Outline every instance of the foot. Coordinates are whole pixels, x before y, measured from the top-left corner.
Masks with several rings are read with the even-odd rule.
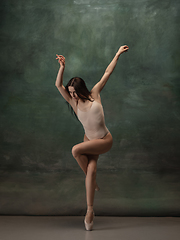
[[[95,190],[98,191],[101,189],[99,187],[96,182]]]
[[[88,209],[86,214],[85,219],[87,223],[91,223],[92,222],[94,217],[94,213],[93,209]]]

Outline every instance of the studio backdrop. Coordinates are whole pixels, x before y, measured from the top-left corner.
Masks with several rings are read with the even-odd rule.
[[[0,8],[0,113],[0,214],[19,215],[82,215],[86,212],[85,175],[71,154],[71,150],[74,145],[83,141],[84,132],[81,124],[71,113],[66,103],[54,85],[59,68],[56,58],[56,54],[63,54],[66,58],[66,65],[64,75],[64,86],[73,76],[78,76],[84,79],[89,90],[99,81],[108,65],[121,45],[129,45],[129,51],[121,55],[114,71],[101,94],[102,103],[104,108],[106,124],[113,137],[113,147],[109,152],[99,156],[97,171],[97,182],[101,191],[95,193],[94,207],[96,215],[141,216],[179,216],[180,212],[180,50],[179,46],[180,40],[180,2],[176,0],[57,0],[51,1],[45,0],[1,0]]]

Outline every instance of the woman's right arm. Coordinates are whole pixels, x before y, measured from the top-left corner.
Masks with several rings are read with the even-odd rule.
[[[70,102],[71,98],[69,94],[63,85],[63,75],[65,67],[65,57],[61,55],[58,55],[56,54],[57,57],[56,58],[60,64],[60,68],[58,72],[56,80],[55,85],[61,94],[67,102]]]

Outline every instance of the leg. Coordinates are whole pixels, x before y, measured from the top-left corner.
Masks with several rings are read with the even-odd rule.
[[[89,162],[87,170],[86,181],[85,180],[86,188],[86,194],[87,202],[87,206],[93,206],[94,198],[94,193],[96,185],[96,179],[97,165],[97,161],[99,156],[97,155],[92,155],[90,156],[89,154]]]
[[[84,142],[90,141],[89,140],[86,135],[85,133],[84,138]],[[97,191],[99,191],[100,190],[98,185],[97,184],[96,182],[95,189]],[[92,155],[88,155],[90,156],[86,156],[88,157],[88,161],[90,161],[91,157],[93,160],[93,156]],[[86,167],[83,171],[85,172],[85,175],[87,175],[87,165]],[[99,155],[95,156],[94,154],[96,160],[96,156],[98,160]]]
[[[89,162],[89,158],[91,158],[91,155],[80,155],[82,156],[80,156],[77,158],[76,159],[79,165],[87,177],[87,170]],[[99,191],[99,186],[98,188],[97,182],[95,187],[96,191]],[[97,156],[98,159],[99,155],[92,155],[93,156]]]
[[[92,222],[93,218],[93,210],[94,198],[96,183],[96,177],[97,165],[97,161],[99,156],[97,155],[88,155],[89,162],[87,170],[86,183],[86,189],[87,207],[86,222],[88,223]]]
[[[100,139],[96,139],[88,141],[85,141],[76,145],[72,148],[72,154],[79,164],[79,162],[82,162],[77,160],[82,159],[82,156],[87,155],[97,155],[102,154],[107,152],[111,149],[113,141],[112,137],[110,133],[108,133],[104,138]],[[86,162],[88,165],[88,160],[86,157]]]
[[[89,162],[89,160],[94,156],[90,155],[84,155],[86,154],[82,155],[84,154],[80,155],[77,157],[74,156],[79,165],[85,174],[86,176],[87,174],[87,169]],[[85,134],[84,136],[84,142],[90,141],[89,140]],[[95,190],[98,191],[99,191],[99,188],[96,182],[96,185]],[[97,160],[99,156],[100,155],[97,155]],[[95,158],[96,160],[96,157],[94,154]],[[73,154],[73,149],[72,152]]]
[[[77,158],[74,156],[73,151],[74,147],[73,146],[72,153],[73,155],[81,168],[85,174],[86,176],[87,174],[87,169],[89,161],[88,156],[87,155],[83,155],[83,154]],[[86,136],[85,134],[84,136],[84,142],[89,141],[89,140]]]
[[[85,174],[86,176],[87,174],[88,160],[88,159],[87,155],[82,155],[84,154],[80,155],[79,157],[75,157],[74,155],[74,157],[83,171]]]
[[[86,176],[85,180],[86,190],[87,207],[86,222],[88,223],[92,222],[93,218],[93,206],[94,200],[95,188],[98,189],[100,189],[99,188],[96,182],[97,161],[99,156],[100,155],[82,155],[77,158],[76,159],[78,163],[84,172]]]
[[[80,166],[82,168],[86,175],[86,188],[87,204],[88,210],[86,216],[86,222],[88,223],[92,222],[93,216],[93,210],[94,194],[96,182],[96,173],[97,165],[98,155],[106,152],[109,151],[112,146],[112,141],[113,143],[112,137],[110,133],[109,133],[102,139],[97,139],[89,141],[86,141],[87,139],[82,143],[75,145],[72,149],[72,153],[75,159],[76,159]]]
[[[79,165],[82,169],[84,172],[86,176],[87,174],[88,160],[88,156],[86,155],[98,155],[106,152],[109,151],[112,146],[113,141],[112,136],[109,132],[104,138],[100,139],[90,140],[84,134],[84,142],[76,145],[72,148],[72,154],[77,161]],[[96,184],[96,190],[100,189],[99,188]]]

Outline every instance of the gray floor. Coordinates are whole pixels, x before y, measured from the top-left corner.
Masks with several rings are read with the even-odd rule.
[[[0,239],[3,240],[42,240],[40,239],[47,240],[57,240],[55,239],[62,240],[102,240],[110,239],[133,240],[180,240],[180,218],[174,217],[112,217],[105,217],[95,216],[94,223],[94,227],[93,231],[87,231],[85,230],[83,221],[84,217],[80,216],[76,217],[77,216],[66,216],[62,217],[54,216],[55,217],[47,216],[0,216]]]

